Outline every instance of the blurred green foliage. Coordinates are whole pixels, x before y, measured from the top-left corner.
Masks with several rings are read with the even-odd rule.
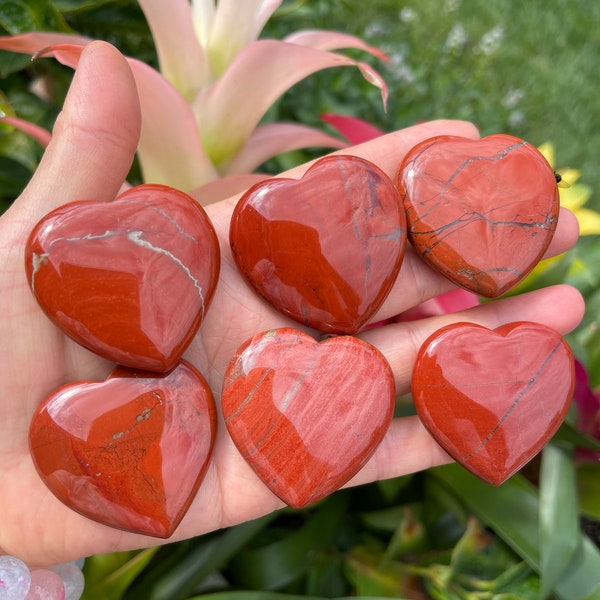
[[[303,511],[287,509],[261,519],[190,540],[150,550],[91,557],[86,561],[86,599],[173,600],[192,598],[242,600],[282,600],[356,597],[467,600],[555,599],[572,600],[600,598],[600,554],[598,550],[600,510],[600,464],[573,460],[574,446],[600,447],[573,428],[571,417],[539,459],[499,488],[492,488],[454,465],[338,493]],[[353,51],[383,73],[391,91],[386,113],[376,92],[353,70],[332,70],[316,74],[290,91],[269,112],[266,117],[323,126],[318,115],[330,111],[363,118],[388,131],[433,118],[460,118],[475,122],[484,134],[506,131],[535,143],[554,142],[558,164],[582,169],[582,181],[593,188],[592,207],[600,209],[600,172],[596,164],[600,149],[600,74],[596,65],[600,50],[600,4],[583,0],[498,0],[375,0],[366,4],[360,0],[286,0],[262,35],[279,38],[301,28],[326,28],[354,33],[389,54],[387,65]],[[126,53],[156,66],[156,57],[147,26],[136,0],[0,0],[0,33],[13,34],[31,30],[73,31],[109,41]],[[73,72],[53,62],[0,52],[0,108],[50,129],[61,106]],[[587,367],[593,384],[600,385],[600,273],[600,245],[593,235],[519,290],[565,281],[577,286],[587,299],[585,323],[568,339]],[[42,153],[39,147],[25,136],[0,122],[0,213],[27,183]],[[269,162],[268,168],[276,172],[311,156],[310,152],[294,152]]]
[[[278,37],[297,28],[327,28],[353,33],[385,51],[391,59],[386,67],[366,58],[381,70],[390,88],[388,112],[383,113],[377,93],[349,69],[334,74],[323,72],[298,85],[279,105],[281,113],[315,124],[321,112],[337,112],[365,118],[388,131],[434,118],[458,118],[473,121],[484,134],[503,132],[522,137],[535,145],[550,141],[556,145],[557,165],[581,168],[584,182],[599,190],[600,174],[596,158],[600,152],[600,105],[597,101],[600,81],[597,58],[600,53],[600,4],[577,0],[530,0],[525,3],[508,0],[489,2],[483,0],[374,0],[366,11],[362,2],[346,0],[338,2],[304,2],[291,15],[271,21],[266,30]],[[596,209],[600,208],[600,199],[596,192],[593,202]]]

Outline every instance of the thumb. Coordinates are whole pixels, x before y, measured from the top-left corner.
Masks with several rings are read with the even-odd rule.
[[[27,231],[45,214],[58,206],[74,200],[111,200],[116,196],[130,168],[139,138],[141,118],[136,85],[126,60],[114,47],[104,42],[93,42],[84,48],[62,111],[55,124],[52,139],[30,183],[5,216],[13,218]]]

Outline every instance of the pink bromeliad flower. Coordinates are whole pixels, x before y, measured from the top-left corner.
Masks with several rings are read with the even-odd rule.
[[[339,148],[346,146],[344,141],[313,128],[291,123],[259,123],[268,109],[288,88],[313,73],[330,67],[351,66],[358,68],[365,78],[380,89],[385,104],[388,89],[379,74],[368,65],[331,50],[357,48],[385,60],[383,53],[353,36],[331,31],[300,31],[281,40],[257,39],[262,29],[282,0],[138,0],[148,22],[156,47],[159,63],[159,71],[134,58],[128,59],[137,84],[142,114],[142,130],[138,153],[144,181],[169,185],[190,192],[213,181],[210,198],[204,197],[206,203],[240,190],[255,182],[258,177],[248,175],[266,160],[282,152],[310,146]],[[92,40],[79,35],[45,32],[32,32],[19,35],[0,37],[0,49],[43,56],[52,56],[61,63],[76,68],[82,48]],[[50,134],[10,116],[7,122],[32,134],[44,145],[48,142]]]
[[[583,366],[579,361],[575,361],[575,367],[576,381],[574,393],[574,401],[577,412],[577,426],[584,433],[600,441],[600,391],[595,391],[591,389],[587,372]],[[578,456],[584,459],[596,461],[600,462],[600,453],[589,450],[581,449],[578,452]]]

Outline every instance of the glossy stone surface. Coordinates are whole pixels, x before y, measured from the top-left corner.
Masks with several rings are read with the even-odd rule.
[[[35,413],[30,428],[29,439],[32,458],[43,481],[59,500],[74,510],[91,519],[118,529],[164,538],[171,535],[187,511],[208,466],[215,438],[216,414],[210,388],[200,373],[184,360],[163,376],[118,366],[105,382],[81,382],[65,385],[47,397]]]
[[[400,268],[407,244],[405,217],[398,192],[388,176],[370,162],[351,156],[325,157],[315,163],[300,180],[278,178],[266,180],[249,189],[239,202],[233,214],[230,231],[230,243],[237,266],[250,286],[277,309],[302,324],[330,333],[355,333],[373,316],[388,295]]]
[[[84,201],[71,203],[55,210],[41,220],[31,233],[26,250],[26,272],[34,295],[50,319],[80,344],[114,362],[143,370],[166,371],[175,365],[195,335],[212,299],[218,278],[220,263],[218,242],[213,228],[204,211],[193,199],[179,191],[159,185],[144,185],[128,190],[111,203]]]
[[[420,255],[433,267],[460,286],[487,297],[497,297],[516,285],[537,264],[551,241],[558,220],[559,198],[554,172],[538,150],[522,140],[508,135],[492,135],[478,140],[450,136],[441,136],[421,142],[409,152],[401,164],[396,180],[406,207],[409,239]]]
[[[574,388],[574,363],[570,348],[558,333],[540,324],[516,321],[493,330],[469,323],[459,323],[440,329],[425,342],[419,351],[412,378],[412,390],[416,409],[424,425],[448,454],[470,471],[492,485],[499,485],[535,456],[558,429],[568,410]]]
[[[80,600],[85,587],[85,579],[80,567],[74,562],[62,563],[54,566],[50,569],[59,576],[64,584],[65,592],[65,600]]]
[[[24,600],[30,587],[31,579],[31,575],[29,569],[25,563],[18,558],[8,555],[0,555],[0,600]]]
[[[50,570],[44,569],[36,569],[31,572],[31,583],[30,588],[24,600],[65,600],[65,588],[61,579],[57,574]]]
[[[258,334],[241,347],[233,358],[225,374],[222,398],[223,413],[230,436],[244,458],[268,487],[287,504],[298,508],[315,502],[339,488],[363,467],[383,438],[391,421],[395,400],[394,377],[387,362],[375,348],[354,337],[340,336],[318,343],[312,338],[296,330],[284,328]]]

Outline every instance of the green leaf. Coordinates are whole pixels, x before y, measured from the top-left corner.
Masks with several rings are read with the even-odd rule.
[[[0,156],[0,199],[8,202],[13,200],[22,190],[31,177],[31,172],[21,163],[11,159]]]
[[[508,569],[494,580],[492,589],[503,594],[495,600],[504,600],[504,596],[510,594],[519,600],[539,600],[540,596],[540,583],[539,578],[527,563],[521,562]]]
[[[563,573],[560,581],[555,587],[556,596],[562,600],[600,600],[600,561],[598,549],[587,536],[582,536],[582,541],[575,553],[571,561]]]
[[[595,292],[586,297],[586,317],[583,323],[577,330],[577,340],[586,347],[588,358],[586,365],[590,380],[590,385],[593,389],[600,385],[600,327],[598,327],[598,320],[600,317],[600,289],[596,289]]]
[[[2,0],[0,7],[0,25],[10,34],[14,35],[25,32],[32,31],[60,31],[67,32],[71,31],[61,14],[50,0]]]
[[[166,598],[170,600],[182,600],[187,598],[207,576],[221,568],[246,544],[275,518],[278,513],[272,513],[263,517],[205,536],[200,537],[188,543],[175,544],[164,548],[164,555],[157,556],[158,564],[147,570],[141,578],[137,580],[127,596],[128,600],[156,600]]]
[[[497,537],[490,534],[483,527],[478,519],[470,517],[465,532],[452,551],[450,565],[453,578],[457,580],[471,580],[474,588],[476,580],[480,586],[487,582],[486,588],[491,586],[493,581],[502,576],[501,582],[506,580],[511,581],[514,577],[511,573],[515,568],[520,569],[514,555]]]
[[[342,559],[342,555],[334,555],[331,553],[323,553],[315,563],[309,567],[306,576],[306,583],[303,591],[308,595],[319,595],[324,594],[328,596],[345,594],[348,590],[348,583],[344,571],[344,564]]]
[[[383,565],[378,554],[372,552],[371,548],[357,547],[346,557],[345,564],[347,576],[357,594],[399,598],[405,590],[410,589],[421,574],[428,574],[430,570],[394,561]],[[432,569],[439,565],[433,565]],[[446,566],[441,568],[447,570]]]
[[[376,485],[384,498],[390,502],[395,498],[410,484],[413,479],[413,474],[403,476],[384,480],[379,480]]]
[[[559,429],[553,438],[553,441],[569,443],[573,447],[586,449],[600,452],[600,441],[592,437],[585,434],[579,429],[568,422],[564,422]]]
[[[485,483],[465,470],[459,465],[453,464],[429,470],[428,475],[446,486],[447,490],[452,492],[475,514],[491,528],[539,573],[541,569],[539,520],[539,503],[535,487],[518,474],[514,476],[502,485],[495,488]],[[582,600],[600,597],[600,550],[583,534],[581,542],[554,588],[555,595],[561,600]]]
[[[31,57],[25,54],[15,53],[3,50],[0,50],[0,78],[4,79],[5,78],[12,73],[19,71],[31,65]]]
[[[276,590],[293,581],[303,574],[315,560],[317,554],[330,545],[338,534],[345,519],[347,498],[344,494],[336,494],[326,499],[299,529],[272,543],[256,548],[245,548],[233,558],[229,565],[229,572],[239,587],[264,590]]]
[[[576,287],[587,297],[591,293],[597,290],[600,283],[600,275],[596,267],[600,258],[600,244],[597,243],[597,236],[590,236],[579,240],[578,244],[568,253],[573,256],[572,266],[565,281],[570,284]]]
[[[396,531],[404,516],[406,506],[399,505],[388,508],[382,509],[361,514],[360,517],[365,526],[373,529],[387,532],[391,534]]]
[[[425,548],[427,532],[421,519],[410,506],[404,506],[402,517],[398,523],[382,559],[381,566],[396,558],[400,557],[408,553],[414,553]]]
[[[545,598],[549,596],[556,583],[560,581],[563,572],[581,543],[581,534],[578,518],[578,503],[575,476],[575,470],[571,452],[556,444],[550,443],[543,449],[540,476],[539,510],[541,597]]]
[[[158,548],[154,547],[140,552],[124,552],[93,556],[87,559],[84,566],[84,573],[86,580],[86,586],[81,600],[120,600],[131,583],[148,564]]]
[[[390,597],[368,596],[356,596],[348,597],[328,598],[313,596],[285,594],[283,593],[256,591],[240,591],[232,592],[229,591],[210,594],[205,594],[188,599],[191,600],[386,600]],[[396,600],[403,600],[400,598],[396,597]]]
[[[142,10],[137,0],[69,0],[55,0],[55,5],[62,11],[70,26],[79,33],[95,39],[103,39],[113,44],[125,55],[134,57],[154,67],[158,67],[155,46]]]
[[[115,4],[115,0],[54,0],[54,4],[61,13],[68,13],[85,12],[107,5]]]
[[[600,463],[587,462],[578,466],[576,473],[579,495],[580,509],[583,514],[600,522]]]
[[[528,292],[565,281],[570,266],[573,259],[573,253],[567,252],[557,260],[552,261],[548,263],[541,262],[538,268],[536,269],[515,287],[510,290],[506,295],[512,296]]]

